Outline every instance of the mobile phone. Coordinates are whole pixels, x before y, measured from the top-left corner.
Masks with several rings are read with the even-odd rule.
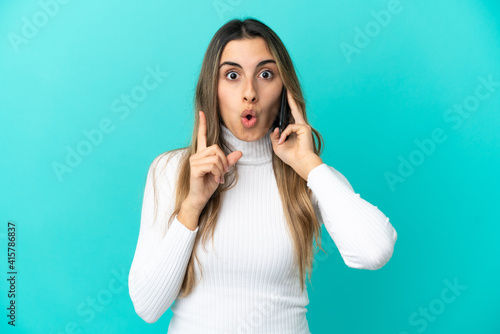
[[[281,135],[284,130],[288,125],[290,120],[291,110],[289,104],[288,105],[287,91],[283,85],[283,88],[281,94],[281,102],[279,111],[271,130],[274,130],[277,126],[279,129],[279,134],[281,137]],[[288,138],[288,135],[285,140],[285,142]]]

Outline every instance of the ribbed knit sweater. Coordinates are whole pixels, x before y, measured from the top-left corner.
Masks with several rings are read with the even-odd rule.
[[[129,293],[137,314],[148,323],[156,322],[170,306],[173,313],[168,330],[168,334],[220,334],[251,333],[274,334],[310,334],[306,314],[309,301],[306,287],[301,291],[299,273],[294,258],[294,247],[283,212],[281,200],[272,167],[272,145],[269,137],[270,131],[259,140],[246,142],[235,137],[228,128],[222,125],[222,136],[244,155],[235,163],[239,177],[236,185],[225,193],[215,230],[213,243],[208,237],[205,250],[200,240],[197,246],[197,254],[203,270],[203,277],[186,298],[177,298],[183,281],[199,227],[191,231],[175,217],[170,227],[165,224],[173,211],[177,170],[181,154],[173,155],[167,165],[165,158],[158,161],[160,155],[150,164],[144,193],[138,242],[129,275]],[[397,234],[387,217],[375,206],[361,198],[342,174],[324,162],[310,171],[306,184],[312,191],[312,204],[319,220],[335,243],[345,264],[351,268],[375,270],[385,265],[392,256]],[[156,167],[157,219],[153,225],[154,205],[152,187],[152,169]],[[195,260],[195,280],[200,280],[200,271]]]

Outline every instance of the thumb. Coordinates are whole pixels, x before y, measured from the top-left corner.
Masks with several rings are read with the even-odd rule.
[[[273,147],[277,145],[280,138],[279,132],[279,128],[277,126],[272,133],[271,131],[270,137]]]
[[[231,168],[243,155],[244,154],[240,151],[235,151],[231,153],[227,156],[227,159],[229,164],[229,168]]]

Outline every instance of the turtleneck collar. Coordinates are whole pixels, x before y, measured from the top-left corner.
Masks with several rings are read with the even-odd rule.
[[[229,145],[233,151],[241,151],[244,155],[235,163],[238,165],[259,165],[272,162],[273,149],[270,137],[271,129],[261,138],[257,140],[249,142],[238,139],[225,125],[221,124],[221,133],[222,137]]]

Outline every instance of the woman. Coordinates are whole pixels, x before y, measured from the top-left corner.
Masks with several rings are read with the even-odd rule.
[[[382,267],[392,256],[397,234],[385,214],[356,194],[344,176],[321,160],[321,135],[308,124],[304,99],[291,59],[278,36],[269,27],[256,20],[231,20],[220,28],[211,40],[204,58],[195,96],[195,124],[191,146],[160,154],[152,163],[147,176],[138,242],[129,276],[129,289],[136,313],[148,323],[154,323],[170,306],[173,314],[167,333],[310,333],[306,317],[308,297],[305,285],[306,272],[311,271],[314,253],[314,242],[319,243],[322,223],[336,244],[346,265],[353,268],[374,270]],[[277,116],[284,85],[293,117],[281,136],[272,127]],[[319,140],[319,145],[313,140],[313,132]],[[208,235],[212,241],[207,247]]]

